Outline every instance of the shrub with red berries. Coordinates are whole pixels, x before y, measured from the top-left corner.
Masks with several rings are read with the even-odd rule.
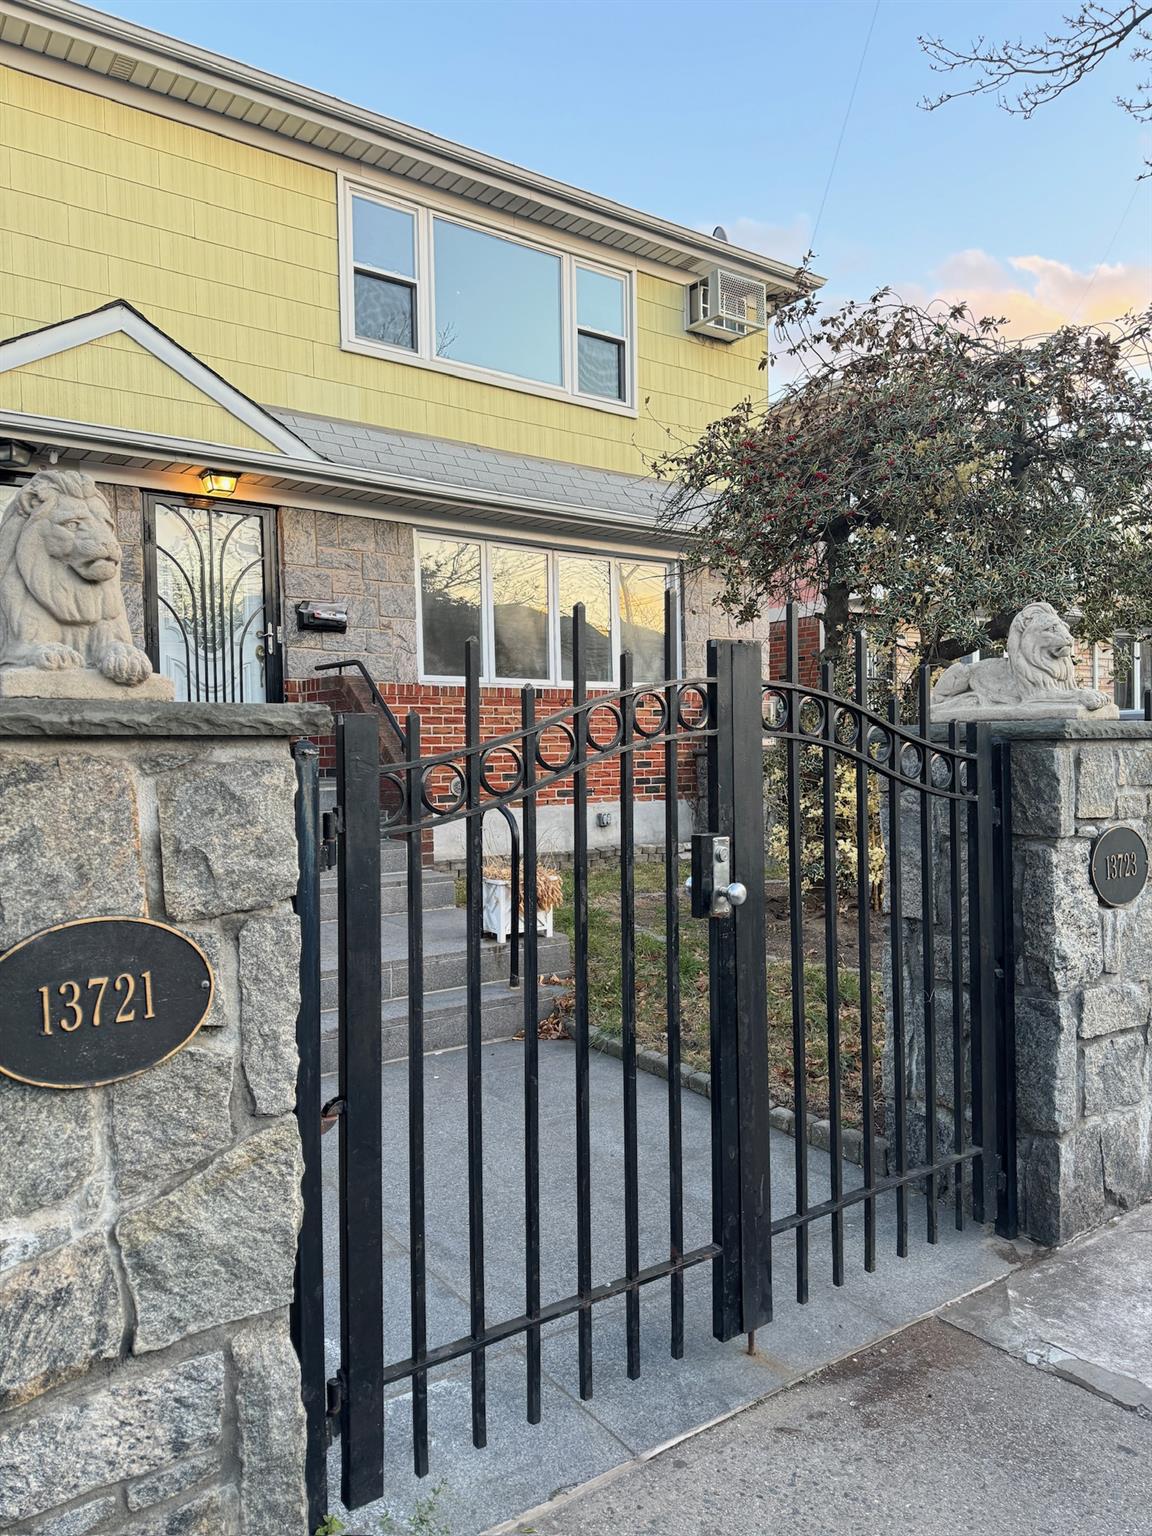
[[[906,305],[886,290],[825,315],[813,297],[779,313],[769,360],[787,380],[766,406],[747,401],[710,426],[696,445],[664,455],[653,468],[671,482],[664,516],[688,541],[691,558],[720,577],[722,605],[744,620],[788,600],[814,602],[824,614],[829,655],[844,655],[851,629],[865,620],[875,644],[905,645],[930,662],[943,662],[1003,639],[1017,609],[1040,598],[1079,616],[1079,635],[1087,642],[1110,639],[1116,631],[1148,631],[1152,611],[1152,308],[1107,326],[1066,325],[1051,334],[1022,340],[1007,335],[1003,319],[975,317],[964,304]]]

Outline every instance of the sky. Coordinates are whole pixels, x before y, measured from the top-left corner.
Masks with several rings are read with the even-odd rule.
[[[1006,115],[990,97],[959,101],[928,114],[917,103],[941,88],[916,40],[924,32],[961,45],[978,35],[1031,38],[1058,25],[1071,0],[749,0],[163,0],[115,0],[120,15],[667,219],[707,231],[722,223],[732,240],[792,262],[812,246],[830,303],[888,285],[908,299],[965,298],[980,313],[1004,314],[1021,335],[1071,320],[1104,321],[1152,300],[1152,178],[1137,182],[1144,157],[1152,158],[1152,125],[1138,125],[1113,102],[1133,87],[1136,68],[1120,57],[1028,122]]]

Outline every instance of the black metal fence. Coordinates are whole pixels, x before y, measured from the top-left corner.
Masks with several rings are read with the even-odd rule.
[[[937,1241],[942,1192],[950,1190],[954,1221],[996,1219],[1002,1232],[1014,1229],[1011,1144],[1011,1043],[997,801],[1003,767],[980,731],[930,727],[926,675],[919,681],[919,719],[903,722],[895,695],[885,712],[870,702],[864,637],[857,644],[854,688],[841,697],[826,666],[817,686],[803,681],[796,615],[787,614],[785,675],[763,681],[760,645],[711,641],[705,677],[677,678],[678,614],[670,593],[665,612],[665,680],[635,686],[629,656],[621,657],[618,688],[588,697],[584,611],[574,610],[572,705],[540,718],[534,688],[522,689],[520,726],[497,739],[481,740],[479,647],[467,647],[464,745],[423,756],[418,714],[403,723],[408,762],[381,767],[375,717],[338,716],[340,1043],[338,1092],[329,1109],[339,1123],[341,1368],[329,1385],[329,1422],[341,1438],[343,1504],[353,1509],[382,1496],[384,1403],[388,1386],[410,1381],[413,1462],[418,1475],[429,1470],[428,1373],[456,1361],[469,1360],[472,1442],[483,1448],[487,1433],[487,1350],[517,1336],[526,1341],[525,1418],[541,1420],[541,1330],[555,1319],[576,1316],[578,1393],[594,1392],[593,1307],[624,1295],[626,1371],[641,1374],[641,1288],[669,1282],[671,1356],[685,1352],[684,1272],[707,1261],[713,1266],[713,1335],[724,1341],[772,1319],[774,1241],[791,1235],[797,1299],[808,1301],[812,1230],[827,1218],[835,1285],[847,1278],[845,1213],[864,1204],[863,1268],[877,1266],[877,1200],[895,1192],[898,1255],[909,1254],[910,1194],[925,1191],[925,1238]],[[535,915],[539,865],[538,804],[543,790],[563,785],[571,816],[575,1285],[567,1294],[543,1295],[541,1276],[539,985],[536,921],[523,923],[522,1170],[522,1308],[494,1318],[486,1298],[484,1093],[481,1074],[483,814],[520,812],[523,912]],[[421,888],[425,833],[461,821],[466,839],[468,1332],[458,1338],[429,1339],[427,1285],[429,1144],[425,1102],[425,992]],[[624,1246],[616,1278],[594,1284],[590,1091],[588,835],[590,768],[610,758],[619,764],[620,1029],[622,1085],[618,1188]],[[637,1121],[635,762],[659,760],[662,782],[668,1229],[664,1257],[642,1265]],[[409,1354],[384,1359],[379,910],[381,782],[387,836],[406,840],[408,965],[407,1156]],[[713,1240],[685,1248],[681,1097],[681,987],[682,875],[678,842],[682,755],[703,743],[707,754],[707,831],[694,838],[692,912],[708,919]],[[773,1209],[769,1013],[766,971],[764,752],[784,752],[794,1146],[788,1208]],[[811,1199],[807,1114],[806,891],[800,851],[809,827],[801,781],[815,766],[824,875],[823,936],[830,1198]],[[858,947],[862,1181],[846,1188],[843,1155],[840,930],[850,920]],[[885,825],[888,931],[882,982],[872,974],[878,916],[870,907],[876,788]],[[847,763],[854,778],[855,890],[841,894],[836,768]],[[922,1074],[914,1105],[924,1121],[923,1158],[909,1156],[909,1004],[914,1003]],[[873,1091],[879,1018],[891,1053],[891,1099],[882,1125]],[[949,1009],[940,1016],[935,938],[943,929],[948,947]],[[303,1262],[297,1335],[307,1341],[315,1287]],[[319,1095],[311,1075],[300,1112],[311,1159]],[[920,873],[920,909],[906,913],[902,877],[910,857]],[[941,1104],[935,1067],[943,1039],[951,1048],[950,1101]],[[910,990],[905,948],[911,934],[919,945],[920,971]],[[874,1147],[887,1131],[893,1167],[878,1169]],[[303,1243],[319,1244],[314,1194]],[[307,1076],[311,1037],[307,1021],[300,1034]]]

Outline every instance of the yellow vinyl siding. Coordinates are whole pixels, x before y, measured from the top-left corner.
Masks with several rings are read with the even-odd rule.
[[[183,346],[259,403],[631,473],[643,472],[645,459],[699,432],[746,394],[762,394],[761,337],[730,345],[689,337],[683,327],[684,277],[639,274],[637,288],[638,416],[634,418],[340,349],[336,176],[330,170],[3,66],[0,70],[0,314],[0,338],[51,324],[118,298],[126,299]],[[140,359],[130,346],[99,351],[98,377],[74,377],[80,363],[54,370],[42,365],[0,396],[11,410],[13,387],[47,415],[119,425],[176,436],[203,437],[203,412],[219,410],[169,384],[159,391],[139,390]],[[105,389],[109,399],[97,417],[92,413]]]
[[[208,398],[128,336],[121,333],[99,338],[0,375],[0,409],[41,416],[61,416],[59,405],[63,397],[69,404],[67,419],[266,452],[278,449],[218,404]]]

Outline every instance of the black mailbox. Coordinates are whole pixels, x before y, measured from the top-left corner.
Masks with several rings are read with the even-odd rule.
[[[298,625],[301,630],[316,630],[340,633],[346,632],[348,627],[348,615],[346,607],[338,603],[315,601],[306,601],[298,604],[296,610]]]

